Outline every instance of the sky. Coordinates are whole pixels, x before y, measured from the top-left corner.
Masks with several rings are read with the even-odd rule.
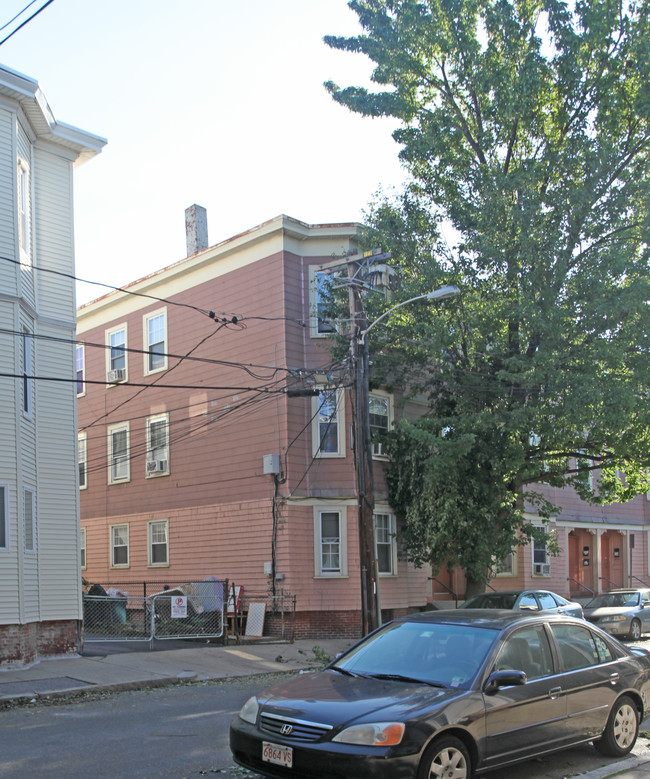
[[[399,148],[391,136],[395,120],[362,118],[335,103],[322,86],[330,78],[341,86],[370,84],[371,63],[362,55],[332,50],[323,43],[323,35],[354,35],[361,31],[356,16],[341,0],[55,0],[0,47],[0,63],[38,81],[57,119],[108,140],[101,154],[75,169],[75,248],[77,277],[120,286],[186,257],[184,209],[196,203],[206,208],[210,246],[283,213],[307,223],[363,221],[365,208],[379,189],[389,192],[405,178],[397,157]],[[30,0],[2,0],[0,27],[25,7]],[[77,303],[82,304],[107,291],[93,285],[77,285]],[[37,0],[19,22],[47,1]],[[0,32],[0,39],[16,28],[16,22]]]

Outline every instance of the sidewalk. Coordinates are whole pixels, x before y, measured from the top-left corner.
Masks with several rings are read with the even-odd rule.
[[[151,651],[145,648],[111,654],[78,655],[42,660],[27,668],[13,669],[0,669],[0,710],[4,704],[19,700],[26,702],[93,691],[137,689],[191,681],[211,680],[301,670],[315,670],[352,644],[353,640],[330,639],[326,640],[302,640],[292,643],[258,643],[231,645],[194,645],[189,648],[164,649]],[[629,757],[580,775],[584,779],[650,779],[650,756],[646,750],[643,755]],[[99,644],[92,648],[93,653],[103,651]]]

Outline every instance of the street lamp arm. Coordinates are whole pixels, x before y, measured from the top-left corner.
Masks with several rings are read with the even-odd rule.
[[[359,333],[359,340],[363,343],[366,335],[372,328],[391,313],[397,309],[412,302],[423,299],[432,300],[439,300],[458,295],[460,292],[460,288],[453,286],[443,286],[437,290],[405,300],[389,309],[372,322],[367,328]]]

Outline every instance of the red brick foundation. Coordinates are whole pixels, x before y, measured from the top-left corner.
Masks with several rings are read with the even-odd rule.
[[[76,620],[35,622],[22,625],[0,625],[0,668],[4,665],[27,665],[41,658],[75,653],[79,651],[78,624]]]
[[[345,638],[356,639],[361,637],[361,611],[311,611],[309,612],[296,612],[295,617],[295,631],[294,636],[296,640],[303,639],[314,639]]]

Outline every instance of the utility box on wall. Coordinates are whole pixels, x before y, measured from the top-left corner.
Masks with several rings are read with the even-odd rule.
[[[278,475],[280,472],[280,459],[278,454],[268,454],[263,456],[263,470],[264,474],[269,474]]]

